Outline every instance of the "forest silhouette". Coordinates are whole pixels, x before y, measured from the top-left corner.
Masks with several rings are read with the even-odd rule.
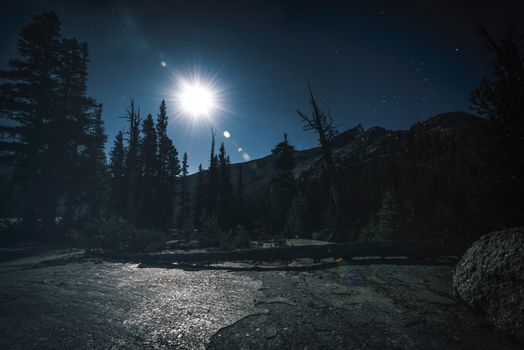
[[[309,86],[310,110],[293,117],[306,129],[317,134],[323,157],[316,171],[300,172],[295,168],[297,152],[285,133],[281,142],[275,145],[271,154],[273,170],[267,185],[252,192],[244,189],[249,168],[258,161],[232,165],[223,143],[216,146],[215,131],[211,130],[209,164],[200,165],[196,174],[190,175],[188,153],[179,151],[167,132],[169,113],[163,100],[155,113],[142,116],[135,100],[130,99],[125,118],[128,127],[116,135],[107,158],[102,104],[86,94],[89,62],[87,44],[61,35],[60,19],[50,12],[34,16],[31,22],[21,29],[17,45],[18,57],[10,60],[7,70],[0,72],[1,157],[2,175],[0,217],[22,219],[4,222],[5,237],[13,240],[34,239],[74,239],[89,246],[123,249],[151,249],[162,247],[168,235],[175,232],[186,241],[197,240],[200,244],[231,248],[248,247],[251,241],[268,239],[279,243],[292,236],[337,241],[444,238],[453,248],[462,249],[488,231],[523,225],[524,115],[524,62],[521,43],[510,29],[496,37],[479,25],[479,41],[490,61],[489,69],[471,93],[471,106],[478,115],[452,113],[415,124],[408,131],[392,132],[378,127],[364,131],[361,126],[339,133]],[[362,138],[362,158],[345,159],[336,152]],[[365,152],[375,144],[380,144],[386,156],[371,158]]]

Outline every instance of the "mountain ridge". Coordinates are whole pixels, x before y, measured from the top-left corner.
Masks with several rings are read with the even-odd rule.
[[[365,162],[382,158],[393,157],[416,150],[409,150],[408,139],[418,132],[422,131],[430,135],[446,138],[454,138],[459,134],[475,128],[485,119],[470,113],[459,111],[453,111],[438,114],[423,121],[415,123],[406,130],[389,130],[379,126],[370,127],[366,130],[360,123],[353,127],[339,133],[333,140],[333,155],[335,163],[339,168],[347,168]],[[245,194],[255,193],[266,186],[274,174],[273,163],[274,156],[270,154],[264,157],[240,163],[231,164],[231,178],[233,183],[237,183],[239,167],[242,167],[243,185]],[[295,163],[294,173],[297,178],[304,175],[318,176],[323,167],[322,156],[322,149],[318,146],[302,150],[294,151]],[[189,175],[190,188],[194,188],[196,181],[196,174]]]

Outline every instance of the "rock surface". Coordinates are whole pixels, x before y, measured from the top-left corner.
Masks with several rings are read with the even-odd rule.
[[[371,265],[367,266],[344,266],[323,271],[301,272],[288,271],[277,273],[255,272],[255,278],[262,281],[264,298],[254,301],[258,311],[222,329],[210,339],[209,349],[356,349],[515,349],[519,348],[486,327],[486,323],[453,299],[451,287],[451,268],[446,266],[419,266]]]
[[[524,342],[524,227],[494,232],[485,235],[468,250],[456,266],[453,277],[453,287],[456,294],[468,305],[473,309],[483,314],[486,318],[495,328]]]
[[[80,257],[81,252],[57,252],[0,263],[0,349],[204,349],[386,349],[520,349],[516,345],[493,330],[464,306],[453,299],[451,284],[452,271],[450,266],[384,265],[342,266],[323,270],[301,271],[239,271],[153,267],[140,267],[134,264],[114,263]]]

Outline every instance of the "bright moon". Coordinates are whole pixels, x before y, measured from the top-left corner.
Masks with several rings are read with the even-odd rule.
[[[199,84],[194,84],[192,85],[185,85],[180,95],[180,100],[182,109],[186,112],[194,116],[208,115],[210,111],[215,105],[215,98],[213,92],[205,87],[204,87]]]

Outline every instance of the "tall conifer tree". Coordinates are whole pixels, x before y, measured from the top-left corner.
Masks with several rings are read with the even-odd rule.
[[[202,224],[202,218],[204,211],[204,204],[206,187],[205,176],[203,171],[202,164],[200,164],[198,169],[197,178],[192,214],[193,220],[193,227],[200,228]]]
[[[60,33],[60,21],[54,13],[50,12],[34,16],[31,23],[22,28],[17,45],[19,59],[12,59],[9,63],[9,70],[0,72],[0,115],[4,118],[11,120],[10,124],[1,127],[3,153],[14,165],[17,176],[13,177],[22,188],[24,200],[23,219],[23,229],[27,232],[33,232],[38,218],[46,226],[50,228],[54,227],[59,199],[66,194],[66,205],[72,217],[74,201],[78,202],[86,190],[82,181],[74,176],[83,174],[81,168],[86,165],[86,155],[85,150],[90,140],[90,127],[94,114],[94,100],[87,97],[86,92],[87,68],[87,46],[73,39],[64,39]]]
[[[212,137],[211,142],[210,159],[210,163],[208,173],[208,191],[206,201],[206,216],[210,217],[217,214],[218,184],[219,186],[218,171],[218,159],[215,153],[215,138],[216,132],[213,130],[211,130]]]
[[[275,157],[274,166],[276,173],[271,180],[270,194],[270,198],[272,218],[272,229],[276,231],[282,231],[286,223],[286,219],[295,194],[296,186],[293,170],[295,165],[293,153],[295,149],[288,141],[287,134],[284,132],[284,140],[278,143],[272,151],[273,156]]]
[[[124,144],[124,137],[121,130],[116,136],[114,142],[110,155],[110,164],[111,186],[112,208],[113,213],[117,215],[117,217],[124,218],[127,214],[127,200],[126,177],[127,173],[126,166],[126,152]]]
[[[160,105],[156,125],[158,148],[158,172],[156,180],[156,206],[158,221],[158,227],[163,230],[166,231],[173,222],[174,212],[174,205],[176,197],[176,185],[177,177],[180,172],[180,165],[178,157],[178,153],[167,133],[168,119],[167,110],[164,99]]]
[[[142,138],[140,144],[140,195],[140,199],[139,212],[137,213],[138,225],[150,228],[158,226],[157,218],[155,179],[157,175],[158,162],[157,153],[157,137],[152,115],[148,113],[142,124]]]
[[[105,144],[107,139],[102,118],[102,105],[100,104],[97,108],[91,129],[90,138],[87,149],[87,162],[86,169],[88,178],[86,184],[86,200],[89,207],[89,213],[91,217],[99,217],[102,210],[107,208],[109,190],[108,177],[108,170],[105,149]]]
[[[190,209],[189,202],[188,179],[187,180],[189,166],[188,161],[187,152],[184,152],[181,170],[180,189],[180,208],[179,223],[179,227],[183,228],[189,221],[189,213]]]
[[[126,179],[127,201],[127,208],[126,218],[132,223],[137,224],[137,214],[139,209],[138,205],[140,189],[139,185],[140,175],[141,173],[139,155],[140,143],[140,111],[135,106],[134,99],[130,99],[130,105],[127,110],[127,114],[125,118],[129,123],[127,148],[126,155]]]
[[[221,143],[218,156],[219,176],[218,210],[219,216],[219,223],[222,229],[225,230],[232,227],[232,199],[233,201],[230,177],[230,162],[229,157],[226,153],[224,143]]]

